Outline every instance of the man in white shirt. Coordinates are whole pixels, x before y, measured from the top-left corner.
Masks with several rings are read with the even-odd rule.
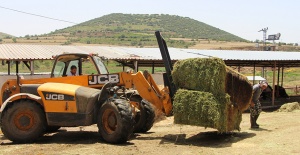
[[[66,74],[68,75],[66,76],[77,76],[78,75],[77,72],[77,67],[74,65],[72,65],[70,69],[70,72]]]

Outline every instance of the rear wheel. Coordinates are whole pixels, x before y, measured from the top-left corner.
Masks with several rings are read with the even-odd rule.
[[[130,98],[130,100],[135,102],[138,104],[139,112],[138,111],[135,117],[135,121],[134,130],[135,133],[144,133],[150,130],[152,127],[154,123],[155,117],[155,113],[154,109],[151,104],[151,103],[145,100],[144,100],[139,96],[135,95]]]
[[[40,105],[39,106],[36,102],[29,100],[20,100],[22,101],[17,101],[5,109],[2,115],[1,122],[2,124],[1,129],[5,137],[14,142],[22,143],[31,142],[43,135],[46,125],[46,121],[44,113]]]
[[[107,102],[102,105],[98,114],[97,127],[98,125],[99,132],[104,140],[110,143],[122,143],[126,142],[129,138],[133,131],[134,121],[133,115],[130,104],[125,100],[121,99],[115,99],[117,100],[112,100]]]

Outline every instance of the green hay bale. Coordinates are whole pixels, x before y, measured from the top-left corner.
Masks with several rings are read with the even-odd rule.
[[[237,72],[226,66],[222,59],[215,58],[195,58],[178,61],[176,62],[172,73],[173,80],[176,86],[184,89],[179,89],[175,95],[173,105],[174,111],[174,123],[179,124],[194,125],[215,128],[221,133],[236,130],[240,130],[240,125],[242,118],[242,112],[248,108],[252,97],[252,86],[245,76]]]
[[[218,100],[217,102],[216,98],[212,94],[208,92],[194,91],[189,90],[179,89],[176,93],[173,104],[174,119],[174,123],[179,124],[194,125],[208,127],[216,128],[220,126],[218,121],[220,117]]]
[[[187,59],[178,61],[174,64],[174,68],[172,74],[173,80],[175,85],[179,88],[187,89],[192,90],[197,90],[201,91],[210,92],[213,94],[224,93],[225,91],[225,87],[226,69],[224,61],[218,58],[190,58],[192,59]]]
[[[220,93],[214,96],[212,93],[207,92],[179,89],[175,95],[173,104],[174,122],[176,124],[194,125],[198,126],[209,127],[217,129],[220,133],[228,132],[234,130],[240,130],[239,126],[241,121],[241,113],[236,113],[239,111],[237,108],[233,108],[233,106],[230,101],[230,97],[228,94]]]
[[[241,112],[242,112],[248,108],[251,101],[252,95],[252,86],[250,82],[248,81],[247,77],[235,71],[231,68],[230,67],[226,67],[226,81],[225,92],[229,94],[231,97],[230,99],[232,103],[234,103],[238,108]]]

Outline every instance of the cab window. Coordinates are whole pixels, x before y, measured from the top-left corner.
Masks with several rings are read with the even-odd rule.
[[[97,69],[93,62],[89,59],[82,59],[82,74],[84,75],[99,74]]]
[[[60,61],[58,61],[55,66],[53,74],[54,77],[62,77],[65,66],[65,63]]]
[[[100,71],[100,74],[108,74],[108,72],[106,67],[102,61],[101,58],[97,57],[94,57],[94,60]]]

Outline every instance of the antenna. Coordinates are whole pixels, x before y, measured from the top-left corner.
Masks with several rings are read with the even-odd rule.
[[[268,30],[268,27],[264,28],[258,31],[259,32],[263,32],[263,49],[266,50],[266,34]]]

